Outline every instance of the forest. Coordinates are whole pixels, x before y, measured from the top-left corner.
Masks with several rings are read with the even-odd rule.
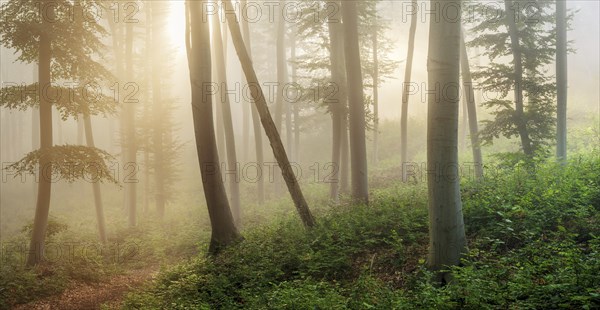
[[[600,309],[600,2],[578,0],[0,0],[0,309]]]

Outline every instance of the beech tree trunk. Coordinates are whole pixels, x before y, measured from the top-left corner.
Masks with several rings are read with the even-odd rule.
[[[295,176],[284,147],[274,122],[267,106],[264,94],[260,85],[247,50],[244,45],[236,16],[232,14],[227,14],[227,20],[234,45],[247,81],[251,86],[251,93],[256,107],[260,116],[260,119],[266,134],[269,139],[275,157],[282,172],[282,174],[294,203],[303,223],[306,227],[310,227],[314,226],[315,222],[301,190],[299,183]],[[226,9],[233,12],[233,6],[229,0],[223,0]]]
[[[567,155],[567,91],[568,87],[567,62],[567,11],[566,4],[567,0],[556,0],[556,17],[557,39],[556,46],[556,74],[557,96],[557,146],[556,155],[558,160],[563,163],[566,163]]]
[[[38,172],[39,179],[38,184],[37,199],[32,234],[27,257],[26,265],[30,267],[40,263],[44,258],[45,241],[49,212],[51,194],[52,176],[52,163],[47,156],[40,157]],[[47,150],[52,147],[53,143],[52,128],[52,103],[44,93],[50,93],[51,81],[51,62],[52,56],[51,41],[47,34],[42,32],[39,39],[38,77],[40,96],[39,116],[40,142],[40,150]],[[42,18],[42,27],[48,27],[48,22],[55,19],[54,5],[48,5],[49,1],[43,1],[42,4],[49,18]]]
[[[461,67],[464,93],[469,125],[469,131],[473,158],[475,177],[479,181],[483,178],[483,163],[481,150],[478,138],[478,126],[477,113],[474,90],[470,69],[469,60],[464,37],[464,32],[461,32]]]
[[[202,2],[198,1],[186,0],[186,43],[192,95],[192,110],[198,158],[202,177],[203,187],[212,229],[211,240],[208,253],[216,254],[224,247],[240,239],[241,237],[234,223],[224,185],[222,181],[214,129],[212,107],[212,97],[206,93],[204,87],[211,84],[211,63],[209,25],[202,15]]]
[[[408,161],[408,112],[409,94],[411,87],[412,64],[413,62],[414,46],[418,14],[418,4],[416,0],[411,1],[412,8],[411,23],[409,33],[406,64],[404,76],[404,80],[402,94],[401,119],[401,139],[400,143],[401,151],[401,158],[402,172],[403,176],[402,180],[405,181],[407,177],[406,170],[406,165]]]
[[[373,54],[373,112],[374,116],[373,141],[373,156],[372,160],[375,165],[378,161],[378,152],[379,118],[379,109],[378,105],[379,101],[378,85],[379,75],[378,47],[377,26],[377,22],[375,21],[374,29],[372,34]]]
[[[429,89],[435,89],[443,93],[428,96],[427,151],[429,226],[430,237],[428,266],[437,273],[437,280],[443,283],[451,280],[450,274],[440,271],[450,266],[460,264],[460,259],[466,248],[466,239],[465,235],[460,192],[458,156],[458,119],[460,96],[459,86],[460,46],[460,22],[452,21],[446,18],[436,19],[432,18],[430,22],[429,49],[427,68]],[[431,8],[442,8],[449,3],[441,0],[431,0]],[[461,1],[455,1],[456,7],[460,7]]]
[[[134,100],[123,101],[124,124],[125,134],[125,163],[124,170],[135,169],[136,173],[138,168],[137,163],[137,146],[135,126],[135,116],[136,108]],[[137,184],[135,180],[125,183],[126,197],[126,208],[128,211],[128,221],[129,227],[135,227],[137,224]],[[125,73],[127,81],[133,81],[133,23],[127,23],[125,37]]]
[[[260,121],[260,117],[257,108],[251,102],[249,105],[251,112],[255,142],[256,156],[256,164],[259,169],[264,169],[264,158],[262,136],[262,131]],[[242,18],[240,23],[242,28],[245,48],[251,63],[252,59],[251,40],[249,30],[248,19]],[[264,173],[263,176],[258,178],[257,182],[257,189],[258,203],[260,204],[264,203],[265,198],[264,181]],[[240,0],[242,8],[247,7],[247,0]],[[246,81],[248,87],[250,82]]]
[[[354,200],[368,204],[368,181],[366,149],[365,128],[365,119],[363,85],[358,36],[358,16],[355,1],[343,1],[341,7],[344,25],[344,33],[345,57],[349,105],[350,137],[350,144],[352,175],[352,195]]]
[[[225,174],[229,185],[230,193],[230,198],[231,208],[236,225],[240,225],[241,221],[240,198],[240,193],[239,184],[240,180],[239,173],[236,150],[232,114],[230,102],[228,94],[218,96],[220,100],[217,100],[217,104],[222,106],[222,114],[226,140],[227,162],[227,167]],[[218,16],[213,16],[214,36],[214,47],[215,61],[217,68],[217,79],[218,83],[222,89],[227,89],[227,80],[224,49],[222,39],[221,29],[220,27],[221,23]]]

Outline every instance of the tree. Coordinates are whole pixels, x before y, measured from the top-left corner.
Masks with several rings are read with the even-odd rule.
[[[464,32],[461,27],[461,54],[460,59],[464,94],[468,117],[470,137],[473,157],[475,177],[478,180],[482,179],[483,175],[483,163],[480,145],[478,137],[479,131],[478,126],[476,105],[475,101],[474,86],[472,81],[467,50],[464,37]]]
[[[407,51],[407,55],[402,94],[401,119],[401,142],[400,140],[401,148],[401,161],[403,177],[404,181],[406,178],[406,171],[405,166],[408,161],[408,109],[409,95],[411,84],[411,79],[415,36],[417,23],[418,5],[416,0],[411,1],[412,10],[410,30],[409,31],[409,35]]]
[[[568,84],[567,75],[567,28],[568,24],[566,4],[567,0],[556,0],[556,27],[557,31],[556,52],[556,75],[557,97],[557,129],[556,134],[557,144],[556,155],[559,161],[566,162],[567,156],[567,88]]]
[[[460,42],[460,20],[451,20],[444,15],[438,20],[432,18],[430,22],[429,47],[427,66],[429,88],[436,88],[436,95],[428,95],[427,147],[428,187],[429,229],[430,235],[428,265],[432,270],[437,272],[437,278],[440,282],[449,281],[451,276],[442,270],[448,266],[458,265],[466,247],[466,241],[462,211],[458,167],[458,112],[460,99],[459,88]],[[431,7],[441,10],[447,6],[456,8],[460,7],[461,1],[450,2],[439,0],[431,0]]]
[[[52,107],[56,107],[63,120],[82,114],[86,115],[109,114],[114,113],[115,107],[113,100],[99,92],[94,101],[87,98],[84,90],[90,84],[95,85],[104,78],[111,77],[110,73],[99,63],[94,60],[93,53],[104,48],[100,37],[106,33],[103,27],[93,19],[83,18],[102,8],[100,1],[45,1],[10,1],[3,3],[1,9],[0,30],[1,40],[6,47],[15,49],[19,54],[19,61],[27,63],[38,62],[38,82],[30,85],[22,86],[9,85],[1,89],[1,106],[13,109],[39,108],[40,147],[9,167],[20,173],[37,173],[39,177],[36,207],[32,234],[26,264],[31,267],[43,261],[51,194],[51,184],[57,178],[70,182],[80,178],[89,178],[97,182],[104,179],[116,183],[105,162],[113,158],[107,153],[94,147],[54,145],[52,133]],[[60,80],[69,82],[65,87],[55,83]],[[90,163],[94,163],[94,172],[86,168]],[[82,12],[68,17],[67,12]]]
[[[257,108],[251,104],[249,104],[251,112],[255,143],[256,159],[256,163],[260,168],[264,167],[264,159],[262,137],[262,132],[260,122],[260,117]],[[241,20],[241,26],[243,33],[243,38],[246,51],[251,62],[252,60],[252,54],[250,33],[247,19],[243,18]],[[257,181],[258,203],[263,204],[265,197],[264,182],[264,178],[260,177]],[[247,0],[241,0],[241,5],[244,10],[247,6]]]
[[[231,107],[228,93],[219,97],[218,105],[222,106],[222,114],[225,134],[227,158],[228,174],[232,171],[233,176],[228,177],[228,181],[230,190],[230,200],[235,223],[239,225],[241,219],[240,202],[239,173],[236,150],[233,124]],[[217,67],[217,80],[221,89],[227,89],[227,78],[223,44],[221,30],[220,26],[221,22],[218,16],[213,16],[214,39],[214,53],[216,58],[215,62]]]
[[[492,8],[496,12],[500,9],[486,1],[474,2],[471,8],[473,24],[470,32],[475,36],[467,45],[486,48],[483,54],[489,58],[489,64],[473,73],[474,78],[483,91],[497,94],[494,98],[482,103],[483,107],[492,108],[493,120],[484,120],[479,136],[482,143],[489,144],[501,136],[509,138],[518,136],[522,152],[510,158],[530,160],[537,153],[546,151],[551,140],[555,137],[554,100],[556,86],[546,67],[554,61],[556,36],[553,27],[555,23],[549,2],[545,1],[530,2],[505,0],[504,10],[497,12],[506,17],[490,24],[488,13]],[[507,58],[512,59],[512,63],[506,64],[503,60]],[[508,97],[512,91],[513,98]]]
[[[251,94],[260,117],[261,122],[272,147],[273,153],[282,172],[283,177],[285,181],[293,201],[303,223],[306,227],[310,227],[314,226],[315,222],[301,190],[299,183],[295,176],[286,153],[285,149],[267,106],[265,98],[259,83],[247,50],[242,39],[240,28],[235,14],[230,13],[226,15],[233,42],[245,76],[248,83],[251,87]],[[233,12],[233,6],[230,0],[223,0],[224,7],[229,12]]]
[[[352,195],[355,200],[368,204],[368,183],[365,132],[365,119],[363,85],[360,54],[359,50],[358,29],[358,16],[355,1],[343,1],[341,7],[342,16],[344,24],[344,33],[345,55],[349,107],[350,133],[350,144],[352,175]]]
[[[330,184],[330,200],[337,203],[339,196],[340,185],[338,181],[342,147],[341,148],[342,138],[342,131],[347,131],[346,125],[343,121],[347,114],[346,108],[347,104],[347,99],[345,69],[344,45],[343,34],[343,27],[339,8],[340,4],[336,1],[330,1],[329,5],[335,8],[335,14],[331,15],[328,21],[330,58],[330,64],[331,80],[337,87],[337,92],[335,92],[329,103],[329,108],[332,120],[332,162],[334,169],[331,176],[333,180]]]
[[[210,219],[212,231],[209,249],[209,253],[216,254],[224,247],[240,239],[241,237],[235,225],[227,197],[224,185],[222,181],[213,122],[212,97],[205,93],[205,87],[211,83],[211,74],[212,73],[210,39],[208,22],[202,15],[202,2],[186,0],[186,44],[192,94],[192,110],[197,152],[202,178],[202,182]]]

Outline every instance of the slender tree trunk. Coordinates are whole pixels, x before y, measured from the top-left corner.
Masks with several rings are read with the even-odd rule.
[[[264,160],[262,136],[262,131],[260,121],[260,117],[256,106],[250,103],[250,107],[252,119],[256,153],[256,164],[259,170],[264,168]],[[242,18],[240,23],[243,31],[243,35],[245,46],[250,62],[252,61],[252,56],[251,41],[248,22],[247,18]],[[264,180],[264,175],[257,179],[258,203],[263,204],[265,199]],[[247,8],[247,0],[240,0],[242,8]],[[248,87],[250,82],[246,81]]]
[[[480,145],[478,138],[478,127],[477,112],[475,100],[474,87],[471,75],[468,55],[465,42],[464,31],[461,31],[461,67],[465,100],[465,104],[467,109],[469,127],[469,131],[473,157],[475,178],[480,181],[483,177],[483,163]]]
[[[418,15],[418,4],[416,0],[411,1],[412,10],[411,23],[409,33],[406,64],[404,75],[404,80],[402,94],[401,119],[401,139],[400,143],[401,151],[401,158],[402,172],[403,176],[402,180],[406,180],[407,176],[405,167],[408,162],[408,112],[409,94],[411,86],[412,65],[413,61],[415,38]]]
[[[338,9],[334,15],[329,18],[328,22],[328,26],[330,41],[330,67],[332,82],[338,89],[329,103],[332,120],[332,159],[333,171],[331,175],[330,192],[330,200],[337,204],[339,199],[340,181],[339,183],[342,135],[342,131],[347,128],[342,128],[342,119],[345,115],[345,104],[347,99],[346,92],[346,82],[344,65],[343,26],[341,23],[341,16]],[[339,2],[333,1],[329,4],[339,8]]]
[[[294,135],[294,143],[292,160],[298,163],[299,159],[300,139],[300,108],[298,102],[293,102],[293,113]],[[295,28],[293,31],[293,36],[290,43],[291,45],[291,58],[292,62],[291,67],[291,78],[292,84],[295,87],[297,81],[296,78],[297,73],[296,54],[296,43],[297,37],[296,33],[297,31]]]
[[[99,181],[94,181],[92,184],[94,199],[97,221],[99,239],[101,243],[106,244],[107,242],[106,227],[100,185]],[[94,148],[95,146],[93,135],[92,126],[91,120],[89,114],[83,114],[83,121],[85,129],[86,142],[88,147]]]
[[[78,118],[76,121],[77,125],[77,145],[83,145],[84,129],[84,127],[83,120]]]
[[[438,85],[434,89],[453,89],[457,91],[444,91],[443,95],[428,95],[427,167],[428,177],[429,231],[430,235],[428,264],[431,269],[438,272],[438,279],[441,283],[450,281],[450,275],[441,271],[448,266],[458,265],[466,247],[466,240],[463,220],[458,168],[458,117],[460,97],[459,90],[460,42],[460,22],[450,21],[444,17],[439,20],[430,19],[429,50],[427,68],[429,85]],[[431,8],[441,8],[446,2],[442,0],[431,0]],[[455,1],[456,6],[460,6],[461,1]]]
[[[358,36],[358,16],[355,1],[343,1],[341,7],[344,24],[345,59],[348,88],[350,126],[350,143],[352,175],[352,195],[355,200],[368,204],[368,181],[365,130],[365,118],[362,75]]]
[[[379,125],[379,95],[378,91],[379,71],[378,49],[377,24],[376,20],[372,36],[373,52],[373,109],[374,117],[373,140],[373,157],[372,159],[374,164],[377,164],[378,160],[378,147]]]
[[[229,185],[230,193],[230,198],[231,208],[234,220],[237,226],[241,225],[240,194],[239,184],[240,180],[237,158],[231,106],[228,94],[223,94],[216,103],[222,106],[224,128],[225,130],[227,157],[227,168],[225,174]],[[217,79],[218,83],[222,89],[227,89],[227,78],[223,43],[221,39],[221,23],[218,16],[213,16],[214,36],[214,47],[215,61],[217,68]]]
[[[519,40],[519,35],[516,21],[517,19],[515,11],[519,8],[513,6],[513,0],[505,0],[505,8],[510,39],[511,41],[511,48],[513,56],[514,74],[514,81],[515,113],[515,120],[517,128],[521,141],[522,148],[524,152],[528,157],[532,156],[534,151],[530,139],[524,114],[523,91],[523,78],[522,57],[522,53]]]
[[[133,100],[124,102],[125,123],[124,123],[126,139],[125,140],[126,145],[125,160],[127,167],[123,168],[134,169],[137,173],[137,161],[136,157],[137,151],[137,145],[135,127],[135,114],[136,108]],[[137,183],[134,181],[129,181],[125,186],[127,193],[126,207],[128,211],[128,221],[129,227],[133,227],[137,225]],[[125,69],[127,81],[133,81],[133,23],[126,23],[125,54]]]
[[[162,73],[162,66],[158,64],[162,59],[161,46],[163,44],[162,35],[164,26],[160,21],[164,20],[161,16],[161,11],[165,5],[158,1],[156,2],[151,2],[152,8],[152,40],[153,58],[156,65],[152,66],[152,78],[153,122],[154,162],[155,184],[155,201],[157,213],[160,219],[164,219],[165,209],[165,185],[164,181],[165,177],[165,165],[166,167],[164,152],[165,145],[163,138],[165,134],[165,130],[162,119],[164,114],[163,107],[162,85],[161,81]]]
[[[212,97],[206,94],[203,88],[211,83],[211,56],[209,27],[208,23],[201,14],[202,10],[202,2],[186,0],[186,43],[192,93],[192,109],[197,151],[205,197],[208,209],[212,231],[209,253],[216,254],[224,247],[240,239],[241,237],[234,223],[224,185],[222,181],[213,123],[212,102]]]
[[[567,155],[567,89],[568,83],[567,68],[567,11],[566,4],[567,0],[556,0],[556,25],[557,30],[556,67],[557,101],[557,148],[556,153],[557,159],[563,163],[566,163]]]
[[[44,250],[50,203],[51,194],[52,176],[52,163],[47,155],[40,158],[38,172],[39,177],[36,208],[34,219],[32,235],[26,262],[26,266],[33,266],[41,262],[44,256]],[[40,122],[40,149],[47,151],[53,146],[52,125],[52,103],[44,93],[50,93],[51,81],[51,60],[52,56],[51,41],[47,33],[42,32],[39,39],[39,76],[38,76],[40,96],[39,118]],[[45,0],[42,4],[49,17],[42,20],[42,27],[47,27],[50,20],[54,20],[54,5],[46,5],[50,2]]]
[[[347,100],[343,102],[343,109],[341,117],[341,141],[340,145],[341,151],[341,157],[340,161],[341,167],[339,168],[340,172],[340,192],[343,194],[348,194],[350,191],[350,172],[351,174],[350,165],[349,142],[348,117],[348,109]]]
[[[235,16],[231,14],[227,14],[227,20],[234,45],[242,66],[243,71],[249,84],[252,85],[251,92],[253,98],[266,134],[269,139],[275,157],[282,171],[282,174],[297,210],[305,226],[310,227],[314,226],[315,222],[301,190],[299,183],[295,176],[279,134],[276,128],[270,113],[264,96],[247,50],[244,46],[239,26]],[[233,12],[233,6],[230,0],[223,0],[226,9]]]

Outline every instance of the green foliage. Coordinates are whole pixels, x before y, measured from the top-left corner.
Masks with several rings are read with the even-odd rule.
[[[52,167],[52,176],[46,176],[46,167],[44,167],[44,177],[49,178],[54,181],[59,180],[65,180],[69,182],[73,182],[78,179],[82,179],[92,181],[106,181],[114,183],[118,183],[112,170],[108,167],[107,162],[114,161],[114,157],[102,150],[95,148],[83,146],[67,145],[62,146],[55,146],[45,149],[41,149],[28,153],[24,158],[17,162],[10,165],[5,169],[15,171],[17,176],[26,173],[34,175],[38,173],[39,163],[46,163]]]
[[[600,161],[596,156],[574,159],[564,167],[554,163],[540,163],[537,170],[504,168],[488,173],[482,182],[466,182],[463,187],[465,220],[470,242],[470,250],[461,267],[452,267],[453,281],[450,285],[441,286],[433,281],[433,274],[425,269],[425,257],[427,242],[426,189],[422,186],[408,186],[400,183],[374,190],[372,206],[339,206],[322,215],[314,229],[306,232],[296,220],[289,219],[248,231],[244,241],[227,249],[214,259],[201,256],[161,274],[151,286],[128,296],[125,309],[182,309],[246,308],[253,309],[501,309],[512,308],[541,309],[574,308],[592,309],[600,306],[600,260],[599,253]]]
[[[534,150],[544,150],[549,146],[555,135],[555,98],[556,88],[554,77],[547,72],[554,61],[556,37],[554,5],[552,1],[527,1],[515,0],[511,9],[515,13],[519,49],[522,54],[521,64],[523,69],[522,85],[518,85],[523,93],[523,104],[524,108],[522,120],[525,125]],[[490,64],[475,71],[473,77],[490,99],[481,105],[489,110],[494,119],[482,121],[484,127],[479,134],[483,143],[490,144],[501,136],[509,138],[520,136],[517,126],[520,117],[513,105],[514,98],[508,95],[515,89],[514,60],[508,28],[508,18],[490,20],[489,12],[495,12],[501,16],[509,16],[498,4],[487,1],[472,1],[465,11],[471,14],[465,19],[471,22],[471,33],[474,37],[467,45],[484,48],[482,55],[488,58]],[[504,63],[511,60],[511,64]]]

